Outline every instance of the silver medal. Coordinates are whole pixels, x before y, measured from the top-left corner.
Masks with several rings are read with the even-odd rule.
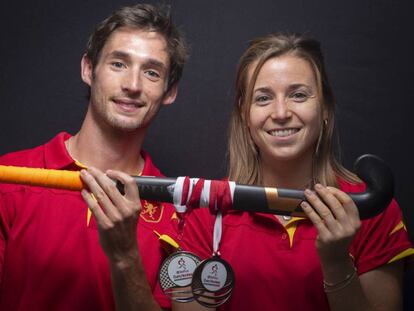
[[[195,255],[189,252],[183,251],[178,251],[169,256],[162,264],[159,273],[160,284],[163,292],[173,300],[180,302],[191,302],[194,298],[191,289],[191,284],[194,271],[200,262],[201,260]]]
[[[222,216],[221,212],[218,212],[215,219],[213,238],[213,255],[212,257],[201,262],[194,272],[192,284],[192,292],[195,300],[205,307],[214,308],[219,306],[226,302],[231,297],[235,279],[233,270],[229,263],[228,263],[220,257],[219,246],[222,234]]]
[[[192,285],[191,285],[194,298],[197,302],[206,307],[213,308],[220,306],[230,298],[234,285],[234,274],[233,270],[229,264],[218,256],[216,255],[204,261],[194,270]]]

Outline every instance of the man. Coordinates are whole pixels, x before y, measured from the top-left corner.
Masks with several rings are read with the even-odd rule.
[[[57,169],[81,170],[81,176],[88,189],[78,192],[17,185],[0,185],[0,310],[102,310],[125,309],[154,310],[171,307],[169,301],[161,292],[157,283],[157,275],[162,256],[161,248],[154,231],[167,234],[174,231],[169,228],[173,210],[169,205],[140,201],[137,188],[130,175],[135,174],[159,176],[160,172],[153,164],[148,154],[141,149],[148,127],[162,105],[169,105],[176,99],[178,82],[181,76],[187,53],[184,41],[164,10],[154,6],[141,4],[122,8],[100,23],[90,37],[81,62],[81,78],[91,88],[87,112],[80,130],[75,136],[62,132],[43,146],[9,154],[0,158],[0,164]],[[113,178],[125,184],[125,195],[121,195],[114,186]]]

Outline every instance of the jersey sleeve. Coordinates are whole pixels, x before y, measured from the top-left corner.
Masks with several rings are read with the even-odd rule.
[[[362,221],[361,228],[351,245],[350,252],[353,257],[359,273],[361,274],[377,268],[383,265],[414,255],[414,249],[409,239],[406,227],[403,221],[402,214],[399,205],[393,199],[389,206],[380,214],[375,217]]]

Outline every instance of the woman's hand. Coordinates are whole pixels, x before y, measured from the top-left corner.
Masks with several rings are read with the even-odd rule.
[[[306,201],[302,202],[301,206],[308,217],[316,227],[318,234],[316,245],[321,261],[328,263],[349,260],[348,249],[354,237],[360,228],[361,224],[357,208],[351,197],[339,189],[332,187],[325,187],[319,184],[315,184],[315,193],[308,189],[305,192]]]

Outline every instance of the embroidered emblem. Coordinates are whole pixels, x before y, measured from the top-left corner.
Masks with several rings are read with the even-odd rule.
[[[141,200],[142,208],[140,215],[141,218],[148,222],[158,223],[161,220],[163,211],[163,206],[161,205],[157,205],[156,203],[145,201],[147,200]]]

